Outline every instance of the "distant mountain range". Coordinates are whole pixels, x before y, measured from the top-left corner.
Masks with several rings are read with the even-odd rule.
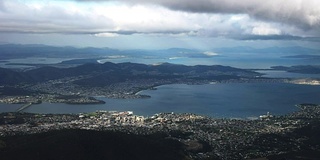
[[[299,65],[295,66],[291,66],[289,67],[283,66],[273,66],[270,68],[277,70],[281,70],[294,73],[312,74],[320,74],[320,65]]]
[[[119,63],[117,64],[109,62],[103,64],[89,63],[75,67],[65,68],[57,68],[48,66],[22,72],[14,71],[10,69],[0,68],[0,85],[8,84],[31,83],[36,83],[68,77],[86,76],[89,78],[84,78],[75,82],[75,83],[83,85],[92,85],[96,86],[105,85],[126,81],[128,79],[132,80],[155,79],[159,80],[164,79],[172,80],[177,79],[187,80],[185,79],[198,80],[214,80],[247,77],[254,77],[260,74],[252,71],[219,65],[207,66],[202,65],[192,66],[178,65],[166,63],[158,65],[149,65],[133,63]]]
[[[8,59],[22,58],[33,57],[38,57],[55,58],[59,57],[60,58],[65,58],[70,57],[74,58],[93,57],[99,57],[108,54],[115,54],[119,53],[119,51],[114,49],[106,48],[86,48],[64,47],[58,47],[43,45],[30,45],[10,44],[4,44],[0,45],[0,52],[1,60]]]
[[[257,48],[242,46],[238,47],[224,48],[217,48],[213,49],[215,52],[220,53],[260,53],[285,54],[318,54],[316,53],[320,54],[320,50],[316,49],[307,48],[299,46],[285,47],[275,47],[261,48]]]
[[[161,50],[121,50],[109,48],[97,48],[89,47],[85,48],[65,47],[58,47],[43,45],[32,45],[10,44],[0,44],[0,54],[1,60],[34,57],[59,58],[93,58],[120,55],[131,57],[176,57],[176,56],[180,57],[203,58],[207,57],[216,56],[216,54],[205,54],[209,52],[213,53],[217,53],[217,55],[222,55],[227,56],[228,54],[243,53],[261,54],[262,53],[274,54],[286,56],[295,55],[305,55],[305,54],[309,55],[320,54],[320,49],[314,49],[297,46],[289,47],[278,47],[260,48],[256,48],[245,46],[234,47],[224,48],[213,48],[210,50],[202,50],[182,48],[173,48]]]

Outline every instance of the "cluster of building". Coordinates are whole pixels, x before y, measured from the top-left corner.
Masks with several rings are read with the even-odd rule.
[[[298,79],[290,81],[292,83],[297,84],[312,85],[320,85],[320,80],[318,79]]]
[[[106,102],[99,100],[98,100],[92,97],[81,96],[77,96],[72,98],[66,98],[69,96],[67,95],[65,99],[64,96],[59,95],[45,94],[37,94],[39,95],[23,96],[1,96],[0,99],[0,103],[13,104],[38,104],[43,102],[43,101],[51,103],[57,103],[76,104],[101,104]]]
[[[119,82],[107,85],[101,86],[93,86],[87,87],[78,85],[71,82],[79,80],[79,78],[72,79],[68,78],[67,80],[63,79],[49,81],[41,83],[35,84],[25,87],[25,89],[39,93],[48,93],[54,95],[68,95],[89,96],[87,95],[96,96],[104,96],[110,98],[124,98],[122,99],[131,98],[129,99],[136,98],[141,98],[141,95],[134,94],[142,90],[150,88],[154,86],[166,84],[170,84],[173,82],[170,80],[145,79],[137,80],[130,80],[123,82]]]
[[[85,127],[79,127],[82,129],[96,129],[114,126],[124,126],[128,125],[137,126],[142,126],[144,123],[145,118],[142,116],[133,115],[133,112],[131,111],[120,112],[114,111],[96,111],[98,112],[87,114],[80,114],[79,117],[80,119],[71,122],[74,124],[82,126],[85,124]]]
[[[0,98],[0,103],[15,104],[20,104],[35,103],[33,104],[39,103],[41,102],[38,97],[30,96],[5,96]]]
[[[316,105],[302,105],[300,111],[288,115],[280,116],[272,116],[268,114],[260,119],[254,120],[232,119],[221,119],[206,117],[188,113],[181,114],[169,113],[161,113],[148,117],[138,116],[129,111],[124,112],[110,111],[98,111],[93,113],[83,114],[63,114],[59,115],[51,114],[46,115],[23,113],[0,113],[0,135],[3,136],[19,134],[27,134],[45,132],[52,130],[69,129],[80,129],[106,131],[107,130],[124,132],[129,134],[146,135],[157,133],[164,133],[170,138],[180,141],[190,148],[199,148],[190,152],[190,157],[194,159],[210,157],[218,157],[221,159],[243,159],[259,157],[263,157],[272,154],[284,153],[293,150],[298,150],[305,142],[305,138],[290,137],[288,133],[308,125],[312,121],[319,121],[320,115],[320,106]],[[275,138],[269,139],[264,135],[275,135],[285,137],[285,141]],[[203,146],[205,144],[209,145],[212,150],[203,152],[199,146]],[[275,144],[275,146],[269,147],[267,146]]]

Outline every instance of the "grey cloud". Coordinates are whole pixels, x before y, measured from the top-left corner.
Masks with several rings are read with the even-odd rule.
[[[245,40],[302,40],[303,38],[298,36],[286,35],[244,35],[237,37],[233,37],[234,39]]]
[[[139,31],[129,30],[131,31],[127,30],[121,30],[119,31],[105,31],[108,33],[113,33],[121,35],[125,35],[142,34],[147,34],[151,35],[149,34],[160,35],[175,35],[184,34],[188,34],[191,32],[189,31],[169,31],[171,30],[165,31],[155,31],[149,32]],[[96,34],[103,33],[105,32],[96,32],[92,33],[89,34]],[[195,32],[196,34],[196,31]]]
[[[115,33],[121,35],[130,35],[142,33],[137,31],[131,31],[133,30],[129,31],[125,30],[121,30],[119,31],[111,31],[108,33]]]
[[[0,1],[0,11],[4,11],[5,9],[4,2],[1,0]]]
[[[320,37],[305,37],[289,35],[257,35],[243,35],[239,36],[235,36],[231,37],[234,39],[241,40],[285,40],[289,41],[292,40],[307,41],[320,42]]]
[[[105,17],[98,17],[94,15],[86,15],[75,13],[68,12],[68,10],[57,6],[46,6],[40,10],[30,8],[25,5],[15,4],[16,5],[11,5],[11,9],[4,5],[3,8],[5,12],[0,12],[0,21],[1,19],[0,28],[0,32],[15,33],[43,33],[41,34],[50,33],[75,34],[85,34],[93,32],[103,32],[109,28],[113,28],[114,26],[113,22]],[[0,8],[2,3],[4,2],[0,0]]]
[[[199,1],[195,1],[198,3],[194,3],[194,1],[189,1],[180,6],[175,0],[173,4],[168,4],[169,8],[179,9],[187,11],[196,12],[228,13],[246,14],[257,19],[268,21],[272,21],[282,23],[294,25],[300,28],[304,29],[319,28],[320,15],[319,4],[314,6],[310,3],[314,0],[305,0],[304,3],[300,2],[300,3],[296,0],[288,0],[268,1],[246,0],[209,0],[203,0]],[[315,23],[309,18],[313,16],[317,19]]]
[[[289,24],[305,30],[316,29],[320,29],[320,1],[316,0],[269,0],[265,1],[255,0],[112,0],[115,1],[119,1],[131,4],[154,4],[163,6],[174,10],[178,10],[190,12],[203,13],[212,13],[235,14],[247,14],[251,17],[261,20]],[[112,1],[110,0],[90,0],[98,2],[102,1]],[[91,1],[89,0],[77,0],[80,1]]]
[[[53,5],[46,6],[40,11],[36,9],[31,9],[23,5],[22,7],[18,4],[10,8],[6,8],[4,1],[0,0],[0,32],[33,33],[51,33],[74,34],[94,34],[112,33],[122,35],[144,34],[178,36],[183,35],[192,36],[215,37],[224,37],[241,40],[295,40],[318,41],[311,36],[320,37],[320,5],[317,5],[320,1],[312,0],[294,0],[261,1],[257,0],[158,0],[116,0],[132,5],[139,4],[160,5],[173,10],[174,14],[183,14],[189,16],[176,16],[174,21],[153,20],[152,18],[145,20],[149,23],[142,23],[138,22],[132,23],[118,23],[113,19],[107,16],[98,16],[89,10],[81,12],[70,12],[68,7]],[[271,24],[271,28],[279,29],[279,34],[285,35],[256,35],[252,30],[259,21],[255,19],[283,23],[286,25],[275,23],[262,23],[262,27],[265,24]],[[246,18],[234,21],[231,17],[236,17],[239,15],[220,15],[222,20],[214,20],[210,21],[211,16],[218,16],[209,14],[194,14],[175,12],[176,10],[194,13],[212,13],[235,14],[247,14]],[[111,1],[109,0],[72,0],[80,2],[96,1],[98,3],[102,1]],[[161,9],[168,10],[161,7],[154,7],[153,5],[152,9]],[[1,12],[1,8],[9,11]],[[184,19],[183,23],[180,23],[179,19]],[[160,18],[173,18],[164,16]],[[309,36],[309,38],[304,38],[304,36]],[[303,29],[296,29],[296,27],[301,28]],[[127,21],[124,17],[123,21]]]

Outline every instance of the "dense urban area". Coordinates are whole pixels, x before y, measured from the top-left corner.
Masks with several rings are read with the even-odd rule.
[[[320,119],[320,105],[310,104],[302,104],[296,106],[300,109],[293,113],[287,115],[277,116],[267,113],[254,120],[232,119],[225,119],[206,117],[188,113],[183,114],[167,113],[161,113],[148,117],[139,116],[130,111],[123,112],[111,111],[97,111],[93,113],[79,114],[35,114],[19,112],[5,113],[0,113],[0,136],[3,137],[18,135],[32,134],[46,132],[54,130],[73,129],[119,132],[132,135],[150,135],[158,133],[164,133],[168,139],[173,139],[185,145],[185,153],[189,159],[221,159],[225,160],[234,159],[250,159],[288,153],[288,152],[305,150],[320,151],[319,138],[318,138]],[[0,150],[6,147],[4,144]]]

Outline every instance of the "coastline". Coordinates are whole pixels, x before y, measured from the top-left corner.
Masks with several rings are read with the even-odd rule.
[[[39,138],[38,134],[50,134],[54,131],[78,130],[87,131],[96,131],[102,133],[108,131],[130,135],[139,135],[148,137],[160,134],[162,138],[173,140],[185,147],[184,153],[190,157],[197,157],[197,159],[203,159],[212,156],[221,159],[249,159],[289,153],[295,151],[313,150],[319,152],[319,145],[312,140],[318,140],[319,128],[320,105],[312,104],[301,104],[301,108],[299,111],[279,116],[271,116],[254,120],[215,118],[188,113],[158,113],[149,118],[134,114],[130,111],[117,112],[119,111],[98,111],[86,114],[46,114],[16,113],[0,113],[0,136],[1,140],[8,138],[27,135],[29,136],[35,134],[37,139]],[[204,145],[208,146],[205,151],[200,148]],[[195,144],[200,149],[193,149]],[[43,138],[48,136],[39,136]],[[254,147],[254,152],[251,151]]]

